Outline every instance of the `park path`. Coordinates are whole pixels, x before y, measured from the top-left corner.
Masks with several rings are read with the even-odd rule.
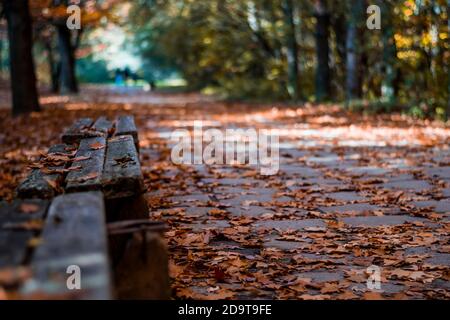
[[[151,130],[147,139],[160,149],[147,148],[151,177],[148,199],[152,207],[152,218],[166,220],[171,228],[167,235],[170,251],[174,293],[176,297],[205,299],[228,298],[326,299],[330,298],[353,299],[388,298],[407,299],[441,297],[450,298],[450,248],[449,244],[450,210],[450,133],[449,129],[411,123],[400,117],[392,118],[360,117],[343,113],[339,108],[309,106],[301,108],[236,104],[207,103],[203,102],[165,109],[165,113],[146,123]],[[257,168],[246,166],[176,166],[170,163],[171,133],[178,128],[192,130],[195,120],[203,120],[204,129],[216,128],[224,132],[227,128],[274,129],[280,136],[280,170],[276,176],[262,176]],[[381,289],[378,293],[367,289],[367,267],[378,266],[381,272]]]
[[[346,113],[336,106],[295,106],[224,103],[197,95],[170,95],[127,91],[113,92],[109,89],[89,88],[80,98],[44,97],[44,112],[35,116],[35,121],[21,119],[12,121],[1,112],[0,125],[8,125],[7,131],[2,133],[0,194],[7,199],[20,177],[25,175],[26,162],[33,153],[37,154],[51,142],[56,141],[61,128],[80,116],[115,115],[119,113],[131,113],[135,115],[140,129],[141,161],[148,189],[147,198],[151,208],[150,219],[167,221],[170,230],[166,233],[169,248],[173,295],[178,298],[214,299],[221,298],[244,299],[274,298],[279,299],[362,299],[381,298],[394,299],[450,298],[450,129],[441,124],[414,121],[402,116],[363,116]],[[192,129],[195,120],[202,120],[204,128],[275,129],[280,138],[280,171],[274,176],[262,176],[257,168],[246,166],[174,165],[170,158],[172,132],[177,129]],[[381,290],[367,288],[368,266],[380,267]],[[46,130],[39,139],[23,137],[37,130]],[[36,147],[17,153],[19,146],[30,146],[30,142]]]

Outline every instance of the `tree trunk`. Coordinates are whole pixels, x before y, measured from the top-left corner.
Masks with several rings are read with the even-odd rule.
[[[326,1],[322,0],[316,0],[316,10],[315,15],[317,20],[316,25],[316,45],[317,63],[315,87],[316,95],[316,99],[318,102],[329,99],[331,95],[330,92],[330,78],[329,55],[329,33],[330,17],[326,5]]]
[[[0,73],[3,69],[3,42],[4,41],[0,40]]]
[[[349,101],[362,98],[362,54],[362,43],[361,38],[362,30],[361,25],[363,21],[364,13],[364,1],[360,0],[352,0],[350,2],[350,6],[349,20],[346,37],[346,95],[347,101]]]
[[[58,39],[58,45],[60,57],[59,84],[61,94],[62,93],[78,93],[78,86],[77,79],[75,73],[75,48],[72,44],[71,37],[71,32],[65,24],[57,24],[56,27]]]
[[[395,100],[397,94],[398,88],[396,88],[397,70],[396,62],[397,50],[394,36],[395,32],[394,32],[392,12],[393,9],[390,3],[384,0],[381,1],[382,15],[384,18],[384,22],[382,30],[383,56],[383,71],[384,75],[382,83],[381,93],[383,98],[391,102]]]
[[[447,70],[447,101],[446,116],[447,120],[450,120],[450,67],[448,63],[446,68]],[[447,25],[447,30],[450,30],[450,0],[447,0],[447,18],[448,16]]]
[[[288,90],[291,96],[294,100],[298,100],[302,98],[300,86],[299,69],[299,64],[298,53],[299,53],[297,40],[296,37],[296,29],[294,17],[294,5],[293,0],[283,0],[283,10],[286,22],[287,28],[286,32],[287,46],[288,74]]]
[[[58,71],[59,67],[56,63],[54,56],[53,47],[50,39],[49,41],[44,43],[45,48],[47,52],[47,60],[50,74],[51,82],[51,89],[52,93],[56,93],[59,92],[59,73]]]
[[[10,68],[11,78],[12,100],[13,104],[12,109],[13,115],[17,115],[36,111],[40,111],[33,58],[32,53],[32,21],[29,11],[28,0],[2,0],[3,7],[8,25],[8,33],[10,53]]]
[[[338,14],[333,13],[330,17],[331,19],[331,24],[334,32],[335,38],[336,53],[335,60],[336,58],[335,64],[333,70],[333,80],[332,95],[338,99],[345,99],[345,84],[346,62],[346,42],[347,24],[347,20],[345,14],[337,13]]]

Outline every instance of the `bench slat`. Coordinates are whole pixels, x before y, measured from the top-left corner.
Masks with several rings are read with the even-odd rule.
[[[113,127],[114,124],[105,117],[99,117],[92,127],[93,130],[99,132],[103,134],[103,136],[108,137],[109,133],[112,131]]]
[[[139,153],[139,144],[138,133],[133,116],[121,116],[117,118],[116,123],[116,127],[115,136],[120,136],[131,135],[133,138],[137,150]]]
[[[129,136],[116,137],[109,139],[102,179],[102,187],[106,198],[109,199],[126,197],[138,195],[143,193],[145,188],[138,155],[134,143],[133,137],[128,135]]]
[[[111,299],[111,289],[107,238],[105,220],[104,202],[101,192],[88,192],[63,195],[56,197],[50,207],[48,213],[48,217],[42,233],[42,244],[37,247],[31,260],[31,265],[33,276],[31,280],[27,282],[23,288],[23,294],[33,294],[36,289],[40,294],[53,295],[69,295],[74,294],[79,299]],[[67,285],[67,280],[70,275],[67,271],[69,266],[79,266],[81,273],[81,290],[68,290]]]
[[[72,171],[70,171],[66,178],[66,192],[72,192],[93,191],[101,189],[101,178],[105,155],[106,143],[106,139],[103,137],[95,137],[81,140],[79,148],[76,154],[76,158],[85,157],[88,159],[80,161],[73,162],[71,167]],[[81,166],[81,169],[75,169],[80,166]]]
[[[62,135],[62,139],[63,143],[70,144],[78,144],[81,139],[92,136],[89,132],[89,130],[92,124],[93,124],[93,120],[90,118],[82,118],[78,120],[73,124],[73,125],[66,130],[66,132]]]
[[[54,173],[50,174],[44,173],[39,169],[33,169],[29,175],[18,187],[16,191],[19,198],[25,199],[28,198],[50,199],[57,195],[59,189],[64,179],[64,174],[60,173]],[[53,146],[48,150],[48,154],[60,154],[67,155],[71,154],[69,146],[65,144],[58,144]],[[65,169],[68,164],[57,166],[52,166],[47,169],[54,170]],[[52,186],[49,182],[53,183],[56,186]]]
[[[28,257],[28,245],[30,240],[39,233],[38,226],[42,224],[44,218],[49,204],[46,200],[31,199],[29,200],[16,200],[10,204],[4,203],[0,205],[0,268],[9,267],[16,267],[22,265]]]

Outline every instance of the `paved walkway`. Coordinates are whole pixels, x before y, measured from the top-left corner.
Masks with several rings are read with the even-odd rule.
[[[149,183],[153,191],[148,194],[153,210],[152,218],[166,220],[172,228],[167,234],[172,259],[171,267],[176,297],[208,299],[223,298],[330,299],[393,298],[399,299],[450,298],[450,167],[449,130],[428,126],[415,126],[400,118],[389,120],[344,115],[336,108],[257,108],[239,105],[230,106],[194,104],[186,108],[166,109],[166,114],[148,124],[152,129],[147,141],[160,149],[144,149],[149,158],[158,162],[148,161]],[[272,177],[261,176],[258,169],[247,166],[175,166],[170,163],[171,131],[180,128],[192,129],[193,121],[201,119],[206,126],[224,130],[228,128],[275,128],[280,136],[280,172]],[[374,291],[367,288],[368,266],[380,267],[381,289]]]
[[[399,299],[450,298],[450,129],[441,124],[412,121],[401,117],[365,117],[346,114],[336,107],[305,106],[301,107],[249,105],[220,103],[194,95],[171,95],[129,92],[111,94],[111,89],[90,88],[79,97],[46,97],[42,99],[44,111],[29,118],[11,119],[4,110],[0,111],[0,178],[0,198],[10,199],[17,184],[26,174],[26,166],[50,145],[58,142],[61,129],[80,117],[106,115],[112,118],[118,114],[135,114],[140,131],[142,167],[148,188],[147,199],[152,208],[151,219],[164,219],[170,227],[167,236],[170,252],[174,297],[212,299],[216,298],[347,299],[395,298]],[[172,132],[177,129],[192,129],[195,120],[203,120],[204,127],[222,129],[231,128],[276,129],[280,137],[280,170],[276,176],[261,176],[258,169],[247,166],[175,166],[170,159]],[[380,268],[381,291],[374,291],[367,288],[368,267],[373,265]]]

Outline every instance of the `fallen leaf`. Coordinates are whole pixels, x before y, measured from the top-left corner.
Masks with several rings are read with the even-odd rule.
[[[384,300],[383,296],[380,293],[376,292],[367,292],[363,294],[363,299],[368,300]]]
[[[304,294],[300,296],[299,295],[299,299],[304,300],[327,300],[331,299],[331,296],[329,295],[316,295]]]
[[[2,226],[4,229],[23,230],[40,230],[43,228],[44,222],[42,219],[36,219],[28,221],[19,223],[6,223]]]
[[[223,216],[228,214],[226,210],[218,209],[219,208],[214,208],[210,210],[209,209],[208,214],[209,214],[213,216]]]
[[[89,145],[89,147],[93,150],[97,150],[105,148],[105,145],[99,142],[95,142]]]
[[[348,290],[336,296],[336,299],[339,300],[347,300],[356,299],[360,298],[351,291]]]
[[[43,241],[42,238],[38,237],[34,237],[32,238],[28,241],[27,246],[30,248],[34,248],[40,245],[42,242]]]
[[[325,283],[323,287],[320,291],[322,294],[335,293],[340,291],[339,286],[335,283]]]
[[[22,203],[19,208],[20,212],[24,213],[29,214],[37,212],[40,208],[40,206],[36,204],[28,203]]]
[[[87,160],[91,158],[90,156],[81,156],[77,157],[73,159],[72,158],[72,162],[76,162],[83,161]]]
[[[94,172],[88,174],[83,176],[76,179],[79,182],[84,182],[89,180],[96,179],[98,177],[98,173]]]
[[[183,274],[185,267],[175,264],[175,262],[171,260],[169,263],[169,274],[171,278],[177,278],[181,275]]]
[[[225,276],[225,272],[219,267],[215,267],[214,270],[214,278],[215,278],[217,282],[224,282]]]

